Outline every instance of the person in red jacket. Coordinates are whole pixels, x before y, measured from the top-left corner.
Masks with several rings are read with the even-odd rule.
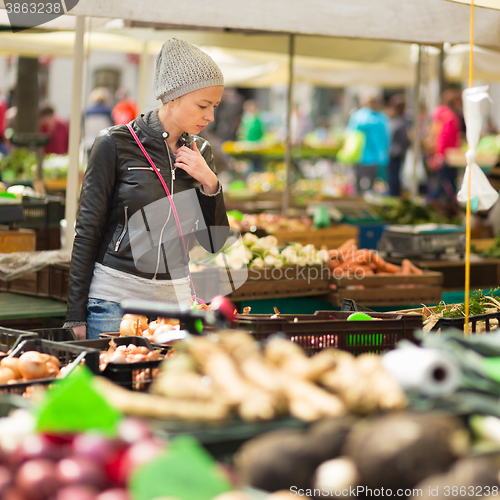
[[[453,107],[458,95],[460,97],[459,91],[452,89],[443,92],[441,100],[441,105],[435,108],[432,113],[432,121],[430,126],[432,139],[430,144],[431,148],[431,155],[427,162],[430,169],[437,172],[438,176],[439,184],[429,195],[430,199],[438,199],[443,192],[449,201],[453,201],[457,191],[456,186],[456,169],[449,166],[446,162],[446,151],[451,148],[456,148],[460,146],[462,132],[459,118]]]
[[[112,111],[112,116],[115,125],[126,124],[133,120],[137,117],[137,108],[136,104],[128,95],[127,90],[121,88],[116,91],[115,95],[117,102],[115,106]]]
[[[58,154],[63,155],[68,153],[69,131],[69,125],[65,120],[55,114],[54,108],[50,104],[46,103],[40,108],[39,133],[50,136],[50,142],[45,146],[45,154]]]

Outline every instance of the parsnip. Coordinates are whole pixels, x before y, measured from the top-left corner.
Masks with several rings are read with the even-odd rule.
[[[286,375],[282,376],[287,378],[283,382],[283,388],[289,404],[290,413],[296,417],[306,421],[312,421],[322,417],[337,417],[346,414],[346,408],[343,402],[336,396],[327,392],[314,384],[298,378],[291,378]]]
[[[125,414],[134,416],[164,419],[174,419],[215,423],[222,423],[228,420],[230,413],[230,407],[222,403],[213,401],[192,401],[166,398],[162,396],[130,391],[125,389],[102,377],[96,377],[93,382],[95,386],[105,397],[110,404]]]
[[[288,340],[280,338],[274,338],[265,346],[265,358],[277,367],[285,371],[298,378],[307,379],[311,366],[311,361],[300,346]]]
[[[221,342],[225,349],[236,362],[243,375],[250,381],[256,385],[274,394],[281,394],[281,382],[279,374],[276,368],[265,360],[260,351],[259,345],[249,334],[239,331],[225,331],[221,333]]]
[[[249,389],[249,384],[241,375],[233,359],[223,350],[221,346],[206,338],[198,337],[188,346],[188,350],[200,367],[202,372],[211,377],[215,386],[222,391],[229,402],[234,405],[238,405],[246,395]]]
[[[188,371],[182,372],[167,372],[161,373],[157,379],[153,383],[150,388],[150,392],[162,395],[168,397],[183,399],[208,401],[217,398],[216,391],[208,378],[196,373]]]

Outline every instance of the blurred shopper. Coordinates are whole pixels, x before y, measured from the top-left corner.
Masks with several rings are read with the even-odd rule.
[[[388,178],[389,186],[389,195],[399,197],[401,190],[400,177],[401,169],[410,143],[409,132],[411,128],[411,124],[405,115],[406,102],[404,94],[396,94],[390,98],[388,102],[387,113],[390,119],[391,139],[391,145],[389,151]]]
[[[364,136],[364,144],[363,151],[360,162],[355,165],[356,183],[356,188],[358,193],[362,193],[373,189],[374,181],[378,177],[387,182],[387,168],[389,160],[390,134],[390,125],[388,117],[382,110],[383,103],[381,95],[375,91],[371,91],[362,97],[361,102],[361,108],[351,115],[347,128],[347,132],[356,131],[360,131]]]
[[[114,124],[111,113],[111,94],[105,87],[96,87],[89,96],[90,105],[86,111],[84,129],[85,133],[84,142],[84,146],[88,156],[90,155],[90,151],[95,139],[100,131],[110,127]]]
[[[56,114],[53,106],[48,103],[43,103],[39,112],[39,133],[50,136],[50,142],[45,147],[45,154],[55,154],[64,155],[68,153],[69,135],[69,126],[68,122]]]
[[[219,106],[217,106],[214,126],[211,128],[219,137],[222,142],[227,141],[236,141],[238,130],[240,126],[243,110],[244,97],[234,88],[225,89],[223,97]]]
[[[248,100],[244,102],[243,113],[238,133],[239,137],[239,140],[253,142],[261,140],[264,135],[265,131],[264,127],[257,104],[252,100]]]
[[[123,88],[119,88],[115,93],[115,97],[117,102],[112,111],[112,117],[115,125],[124,124],[128,123],[137,117],[137,106],[134,100],[130,98],[127,91]]]
[[[0,154],[5,157],[8,153],[8,151],[5,142],[5,131],[7,124],[6,113],[9,107],[8,101],[4,97],[0,91]]]
[[[427,162],[429,169],[437,174],[437,186],[429,192],[429,198],[433,200],[439,199],[443,194],[448,202],[454,201],[456,193],[456,169],[449,166],[446,162],[446,153],[448,149],[460,147],[462,130],[461,132],[460,120],[453,108],[456,104],[457,94],[455,89],[450,89],[443,92],[441,99],[441,104],[432,111],[432,120],[426,137],[424,143],[429,156]]]

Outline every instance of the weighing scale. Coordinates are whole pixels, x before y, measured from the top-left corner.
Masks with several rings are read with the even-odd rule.
[[[463,258],[465,251],[466,236],[465,235],[465,227],[448,224],[421,224],[419,225],[394,225],[386,226],[381,238],[378,243],[377,249],[385,254],[389,257],[393,256],[398,257],[421,257],[429,256],[439,259],[441,256],[458,255]]]

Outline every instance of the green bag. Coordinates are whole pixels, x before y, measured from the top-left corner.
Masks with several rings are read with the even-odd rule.
[[[347,131],[344,143],[338,152],[336,158],[340,163],[349,164],[356,164],[360,162],[362,157],[366,139],[364,133],[358,130]]]

